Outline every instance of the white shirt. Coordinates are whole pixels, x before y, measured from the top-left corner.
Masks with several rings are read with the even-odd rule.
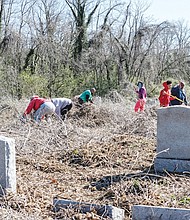
[[[72,103],[72,100],[67,98],[53,98],[52,101],[55,106],[56,107],[55,112],[60,118],[61,115],[61,110],[68,105]]]

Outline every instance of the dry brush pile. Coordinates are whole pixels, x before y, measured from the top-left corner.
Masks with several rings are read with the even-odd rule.
[[[20,115],[28,103],[27,99],[20,102],[13,102],[9,100],[2,100],[0,108],[1,130],[1,135],[14,138],[16,143],[17,192],[16,195],[8,195],[1,198],[1,208],[0,216],[9,219],[99,219],[103,219],[95,213],[82,214],[77,212],[77,210],[62,210],[58,213],[53,212],[53,199],[57,198],[97,204],[108,204],[121,208],[125,210],[125,219],[131,219],[131,209],[132,205],[138,204],[173,207],[190,208],[190,186],[188,174],[173,174],[167,173],[161,174],[155,173],[153,164],[156,153],[156,122],[157,118],[156,111],[158,104],[153,101],[147,103],[146,111],[142,114],[134,113],[133,108],[135,102],[120,97],[116,100],[108,99],[100,99],[93,105],[88,105],[81,108],[74,106],[68,115],[67,119],[64,123],[53,117],[51,126],[44,121],[39,126],[30,122],[23,124],[19,119]]]

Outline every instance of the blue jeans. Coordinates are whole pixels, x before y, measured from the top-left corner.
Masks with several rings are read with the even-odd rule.
[[[34,119],[36,122],[40,122],[42,118],[46,115],[52,115],[55,111],[55,105],[50,101],[51,102],[46,102],[42,104],[38,110],[34,113]]]

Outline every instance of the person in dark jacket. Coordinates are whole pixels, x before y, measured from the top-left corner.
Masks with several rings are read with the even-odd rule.
[[[187,100],[186,95],[184,91],[184,86],[185,86],[184,82],[179,82],[179,84],[172,87],[171,91],[171,95],[174,97],[177,97],[175,98],[172,100],[171,99],[170,105],[180,105],[184,103],[186,106],[187,104]]]

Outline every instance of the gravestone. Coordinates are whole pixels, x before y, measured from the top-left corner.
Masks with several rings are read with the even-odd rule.
[[[134,205],[132,208],[132,220],[189,220],[190,218],[190,209],[171,208],[167,207],[152,206],[140,205]]]
[[[11,192],[15,193],[16,191],[16,170],[15,151],[15,140],[11,138],[3,137],[5,136],[0,136],[0,195],[3,195],[7,193],[7,192]]]
[[[62,200],[56,199],[53,200],[54,211],[56,212],[60,210],[61,208],[68,209],[74,209],[79,211],[83,213],[92,212],[90,211],[95,210],[97,214],[101,216],[101,217],[105,217],[114,220],[124,220],[124,210],[111,205],[101,205],[89,203],[79,202],[74,201],[70,200],[60,199]]]
[[[157,111],[157,154],[155,159],[154,164],[155,171],[159,172],[163,172],[165,169],[169,172],[174,172],[178,173],[185,172],[190,172],[190,107],[184,106],[169,106],[171,107],[159,108]]]

